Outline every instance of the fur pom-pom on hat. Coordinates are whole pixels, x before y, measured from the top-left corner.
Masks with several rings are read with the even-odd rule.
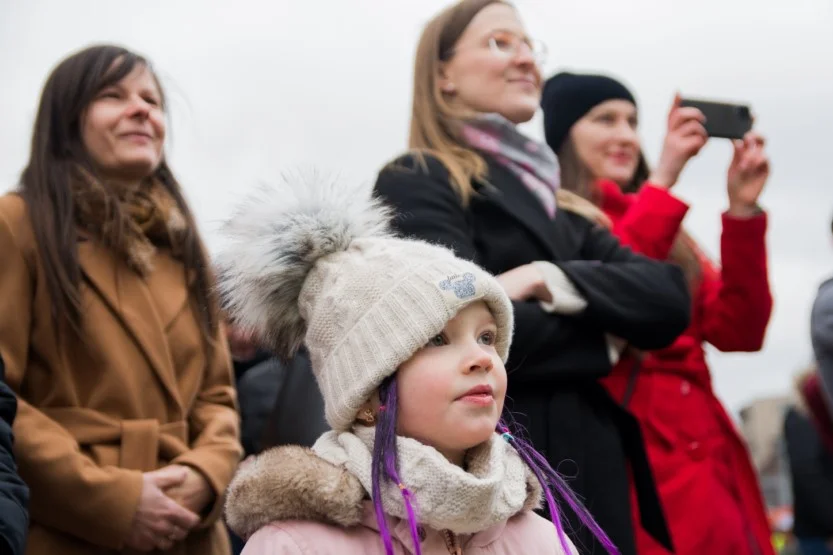
[[[262,188],[242,203],[224,229],[228,242],[219,257],[218,282],[227,313],[236,324],[255,334],[265,345],[284,357],[290,357],[303,343],[308,349],[315,375],[323,395],[327,421],[336,431],[349,430],[359,408],[379,385],[445,327],[463,306],[478,301],[486,302],[497,324],[496,352],[507,360],[513,325],[511,302],[496,279],[473,263],[458,258],[446,248],[420,241],[393,237],[388,230],[389,212],[366,190],[313,176],[295,181],[287,177],[272,187]]]
[[[298,303],[302,287],[315,262],[325,256],[347,249],[356,238],[390,238],[388,230],[390,212],[377,200],[369,198],[369,191],[313,173],[306,176],[284,174],[276,184],[261,187],[240,203],[222,230],[229,243],[218,257],[219,289],[227,314],[240,327],[253,333],[278,355],[287,358],[295,354],[303,342],[306,328]]]

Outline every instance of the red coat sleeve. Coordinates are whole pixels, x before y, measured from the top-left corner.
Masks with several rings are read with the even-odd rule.
[[[612,232],[622,243],[638,253],[657,260],[666,260],[688,209],[687,205],[670,194],[667,190],[645,183],[636,195],[625,195],[614,182],[601,182],[599,185],[603,200],[602,208],[614,221]]]
[[[773,304],[768,281],[765,239],[767,219],[765,214],[749,219],[736,219],[724,213],[722,220],[721,255],[722,271],[702,256],[703,273],[697,299],[702,317],[702,338],[724,352],[753,352],[761,349]],[[622,243],[637,252],[656,259],[666,260],[688,209],[687,205],[670,194],[667,190],[645,183],[636,195],[625,195],[615,183],[602,181],[597,184],[602,197],[602,208],[614,221],[613,232]]]
[[[747,219],[736,219],[725,213],[722,218],[723,228],[721,240],[721,270],[717,270],[711,263],[705,262],[703,266],[703,281],[700,288],[699,296],[702,301],[702,325],[703,339],[722,351],[753,352],[761,349],[772,310],[773,302],[768,280],[765,238],[767,219],[765,214]]]

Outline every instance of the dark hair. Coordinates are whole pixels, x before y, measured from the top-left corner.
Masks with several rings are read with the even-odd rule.
[[[381,536],[387,555],[395,554],[383,507],[381,489],[383,478],[399,486],[408,515],[409,527],[417,555],[421,555],[420,541],[417,526],[418,521],[413,502],[412,494],[402,482],[398,474],[396,439],[396,423],[398,404],[397,380],[395,374],[385,380],[378,389],[382,408],[377,419],[372,460],[372,499]],[[547,501],[547,507],[564,553],[571,553],[558,508],[558,501],[565,501],[584,525],[588,527],[609,554],[619,554],[618,550],[571,490],[564,480],[538,452],[515,431],[510,430],[510,425],[517,429],[511,416],[507,416],[499,421],[496,430],[512,445],[540,483]]]
[[[42,92],[32,136],[30,158],[20,178],[19,193],[26,203],[52,304],[51,309],[59,338],[63,327],[80,336],[82,313],[80,292],[81,272],[78,260],[76,222],[70,181],[75,167],[79,166],[95,177],[99,177],[82,140],[81,133],[82,120],[86,109],[102,89],[120,81],[137,66],[145,66],[153,73],[151,66],[146,59],[122,47],[111,45],[91,46],[74,54],[58,64],[48,78]],[[192,299],[199,313],[202,332],[209,341],[219,327],[219,314],[208,257],[198,233],[195,220],[187,205],[180,187],[167,163],[163,160],[153,174],[172,196],[187,222],[187,228],[182,258],[187,273],[195,277],[190,286]],[[112,193],[108,218],[112,218],[112,237],[103,237],[104,244],[117,244],[126,227],[126,217],[120,210],[116,195]]]

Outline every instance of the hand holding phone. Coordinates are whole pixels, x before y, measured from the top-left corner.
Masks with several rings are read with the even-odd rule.
[[[678,93],[674,99],[667,119],[667,130],[659,160],[648,180],[651,184],[664,188],[671,188],[677,181],[684,167],[691,158],[697,155],[705,144],[708,138],[704,125],[705,117],[697,108],[681,106],[682,99]]]
[[[696,108],[705,116],[704,126],[709,137],[736,139],[742,139],[752,129],[753,119],[750,108],[746,105],[723,103],[703,100],[687,99],[681,99],[681,106]]]
[[[757,202],[769,176],[770,170],[769,159],[764,149],[765,141],[763,137],[753,132],[749,132],[743,140],[734,141],[734,155],[728,171],[727,180],[727,186],[729,201],[729,212],[732,216],[744,218],[753,216],[760,212]]]

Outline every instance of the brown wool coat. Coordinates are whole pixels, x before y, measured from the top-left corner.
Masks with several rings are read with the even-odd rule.
[[[152,273],[144,280],[89,237],[79,241],[79,257],[82,269],[83,338],[59,345],[50,314],[50,299],[25,203],[17,195],[0,196],[0,354],[6,364],[7,381],[19,397],[19,411],[14,425],[15,449],[21,475],[31,488],[30,524],[27,555],[101,555],[122,551],[134,517],[142,486],[142,473],[173,463],[188,465],[202,472],[218,495],[200,528],[169,552],[181,555],[228,555],[228,540],[221,520],[223,495],[241,455],[235,397],[227,345],[221,334],[216,339],[211,357],[206,356],[195,311],[188,299],[184,266],[163,251],[154,256]]]

